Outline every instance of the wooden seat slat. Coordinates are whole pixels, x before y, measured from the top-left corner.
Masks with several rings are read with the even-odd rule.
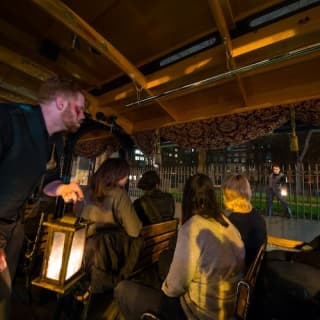
[[[148,248],[143,249],[140,255],[142,257],[147,256],[157,251],[162,250],[160,251],[167,249],[169,244],[169,240],[167,240],[155,244],[155,245],[147,247]]]
[[[177,219],[172,219],[174,220],[170,220],[163,222],[159,223],[150,225],[143,227],[141,231],[141,235],[144,239],[165,233],[172,231],[177,231],[178,221]]]
[[[145,240],[145,248],[152,246],[158,243],[162,242],[166,240],[168,240],[173,237],[176,233],[176,231],[170,231],[168,232],[160,235],[154,236],[156,237],[151,237]]]

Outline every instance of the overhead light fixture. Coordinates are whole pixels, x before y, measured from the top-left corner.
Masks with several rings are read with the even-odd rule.
[[[288,15],[296,12],[302,9],[307,8],[312,5],[317,4],[320,2],[319,0],[299,0],[293,2],[289,4],[284,5],[283,7],[277,8],[267,13],[253,19],[249,22],[249,26],[253,28],[253,27],[257,27],[267,23],[269,23],[273,21]]]
[[[79,51],[80,47],[80,42],[78,36],[75,34],[73,34],[72,41],[72,46],[71,44],[72,49],[78,49]]]

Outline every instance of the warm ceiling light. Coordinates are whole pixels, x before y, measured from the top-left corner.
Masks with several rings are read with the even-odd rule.
[[[236,47],[232,50],[232,56],[235,57],[261,48],[293,37],[296,35],[296,31],[294,29],[290,29],[277,33],[258,39],[257,40],[248,42],[247,44]]]

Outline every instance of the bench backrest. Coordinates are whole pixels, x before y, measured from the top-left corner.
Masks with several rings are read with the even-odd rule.
[[[134,275],[135,274],[147,268],[158,261],[160,255],[162,251],[168,249],[171,238],[176,235],[178,226],[178,219],[174,219],[163,222],[146,226],[141,230],[141,235],[144,239],[145,243],[144,247],[141,252],[139,261],[134,271]]]
[[[245,320],[247,316],[252,297],[253,292],[264,256],[266,247],[266,242],[260,248],[254,260],[250,266],[248,270],[243,279],[240,280],[237,285],[236,302],[236,307],[235,311],[237,319]]]

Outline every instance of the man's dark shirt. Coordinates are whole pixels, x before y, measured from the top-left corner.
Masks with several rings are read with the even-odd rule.
[[[269,177],[269,189],[271,189],[275,191],[278,191],[282,185],[286,183],[286,178],[284,174],[282,173],[277,174],[271,173]]]
[[[9,104],[0,104],[0,174],[1,178],[0,191],[0,219],[4,222],[16,221],[20,216],[25,202],[39,182],[42,175],[45,172],[49,151],[48,135],[40,107],[36,107],[27,105]]]
[[[0,107],[0,161],[1,161],[7,149],[8,150],[12,144],[12,134],[13,136],[12,129],[13,131],[10,117],[6,109]]]

